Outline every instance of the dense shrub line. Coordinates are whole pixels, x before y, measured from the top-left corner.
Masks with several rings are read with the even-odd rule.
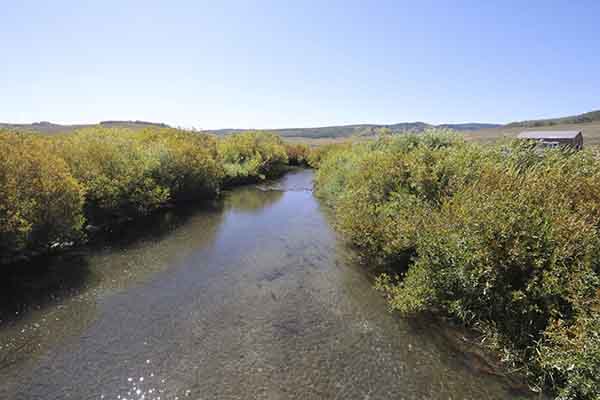
[[[83,187],[71,174],[68,166],[63,159],[49,151],[46,140],[40,140],[33,137],[0,133],[0,254],[7,255],[31,249],[46,247],[59,240],[74,240],[80,236],[84,221],[83,210],[85,191]]]
[[[7,262],[19,256],[45,251],[54,246],[84,239],[86,225],[107,225],[150,213],[168,203],[212,198],[218,195],[223,185],[259,180],[279,174],[288,162],[288,150],[278,137],[267,133],[253,132],[228,136],[222,139],[209,135],[166,128],[155,127],[137,131],[120,128],[101,127],[82,130],[71,134],[48,136],[11,132],[0,132],[0,260]],[[299,150],[295,147],[294,160],[300,160]]]
[[[298,166],[308,166],[309,158],[311,151],[310,147],[304,144],[286,144],[285,147],[289,165]]]
[[[501,351],[505,362],[526,374],[533,387],[550,389],[559,399],[597,399],[600,395],[600,162],[591,152],[541,151],[531,144],[514,142],[488,146],[468,143],[448,132],[429,132],[425,134],[382,138],[375,142],[333,150],[320,160],[316,180],[317,194],[333,207],[338,227],[370,262],[387,267],[388,272],[377,279],[376,286],[385,293],[392,308],[408,315],[428,310],[443,313],[479,330],[487,344]]]
[[[224,168],[226,183],[233,184],[259,180],[275,176],[281,173],[283,169],[288,163],[288,159],[286,149],[280,137],[273,134],[261,132],[246,132],[248,133],[230,135],[218,141],[217,148]]]

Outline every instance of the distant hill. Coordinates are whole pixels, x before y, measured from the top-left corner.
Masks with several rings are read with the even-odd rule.
[[[270,129],[265,131],[274,133],[284,137],[323,138],[339,138],[355,136],[363,137],[376,135],[381,129],[388,128],[392,133],[411,132],[421,132],[429,128],[445,128],[463,131],[469,131],[500,127],[501,125],[495,124],[473,123],[432,125],[422,122],[405,122],[407,123],[387,124],[365,124],[334,126],[309,128]],[[244,129],[220,129],[205,131],[218,135],[225,135],[247,131]]]
[[[121,127],[135,129],[141,129],[149,127],[168,127],[168,124],[136,120],[132,121],[127,121],[111,120],[109,121],[102,121],[98,124],[87,124],[65,125],[51,123],[46,121],[36,122],[29,124],[22,124],[0,123],[0,128],[12,129],[47,134],[65,133],[80,129],[97,126],[116,127]]]
[[[130,127],[134,128],[155,127],[166,128],[171,127],[164,123],[160,123],[144,121],[139,120],[131,121],[110,120],[108,121],[102,121],[98,124],[102,126],[115,127]]]
[[[506,125],[481,123],[443,124],[435,125],[422,122],[405,122],[393,124],[361,124],[305,128],[270,129],[264,130],[288,138],[329,139],[341,139],[349,137],[371,137],[375,135],[382,129],[389,129],[392,133],[413,132],[421,132],[429,128],[445,128],[465,132],[471,135],[487,134],[488,130],[492,137],[498,132],[520,128],[552,127],[556,128],[560,126],[569,125],[600,123],[600,110],[577,115],[559,118],[523,121],[515,122]],[[123,127],[134,129],[142,129],[148,127],[169,127],[166,124],[135,120],[129,121],[115,120],[103,121],[98,124],[62,125],[44,121],[30,124],[18,124],[0,123],[0,128],[5,128],[23,130],[48,134],[53,134],[63,132],[70,132],[77,129],[96,126]],[[219,129],[204,131],[218,135],[227,135],[246,131],[251,129]]]
[[[510,128],[515,127],[522,127],[526,128],[533,127],[539,127],[559,125],[572,124],[580,124],[585,123],[600,122],[600,110],[597,110],[578,115],[558,118],[533,120],[515,122],[505,125]]]
[[[474,123],[433,125],[422,122],[407,122],[394,124],[362,124],[306,128],[270,129],[264,130],[284,137],[295,138],[328,138],[363,137],[374,136],[383,128],[390,129],[392,133],[411,132],[421,132],[429,128],[446,128],[464,131],[472,131],[482,129],[498,127],[502,125],[492,124]],[[79,129],[97,126],[120,127],[135,129],[142,129],[148,127],[169,127],[165,124],[143,121],[129,121],[103,121],[98,124],[64,125],[48,122],[38,122],[30,124],[18,124],[0,123],[0,128],[16,129],[47,134],[64,133]],[[251,129],[219,129],[204,131],[218,135],[225,135],[247,131]]]
[[[524,131],[547,130],[547,131],[562,130],[582,130],[584,139],[584,146],[595,146],[600,145],[600,110],[577,115],[558,118],[522,121],[510,123],[498,128],[484,129],[468,132],[466,134],[467,139],[483,142],[492,142],[506,138],[516,137],[520,133]]]
[[[49,122],[44,121],[42,122],[37,122],[29,124],[20,124],[4,123],[0,123],[0,128],[34,132],[47,134],[51,134],[70,131],[92,125],[64,125],[56,124]]]
[[[444,124],[436,126],[439,128],[444,128],[451,129],[459,131],[474,131],[484,129],[488,129],[501,127],[502,125],[498,124],[482,123],[464,123],[460,124]]]

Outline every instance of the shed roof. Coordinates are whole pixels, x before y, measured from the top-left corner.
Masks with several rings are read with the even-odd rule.
[[[524,131],[519,134],[517,138],[526,139],[574,139],[577,135],[581,134],[581,131]]]

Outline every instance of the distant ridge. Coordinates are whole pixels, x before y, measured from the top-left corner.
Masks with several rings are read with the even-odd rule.
[[[362,124],[305,128],[269,129],[263,130],[285,137],[326,138],[339,138],[355,136],[374,136],[383,128],[389,129],[392,133],[411,132],[421,132],[429,128],[445,128],[463,131],[472,131],[482,129],[499,127],[502,125],[494,124],[474,123],[434,125],[421,122],[406,122],[394,124]],[[64,133],[79,129],[97,126],[112,127],[123,127],[133,129],[141,129],[149,127],[170,127],[167,124],[136,120],[109,120],[94,124],[62,125],[45,121],[28,124],[20,124],[0,123],[0,128],[14,129],[49,134]],[[207,130],[203,132],[219,135],[225,135],[247,131],[252,129],[218,129],[216,130]]]
[[[506,125],[483,123],[440,124],[436,125],[423,122],[405,122],[393,124],[359,124],[305,128],[265,129],[264,131],[275,133],[283,137],[296,138],[342,138],[355,136],[364,137],[374,136],[384,129],[389,129],[392,133],[415,132],[421,132],[430,128],[445,128],[465,132],[473,132],[481,130],[500,128],[529,128],[571,124],[579,124],[600,122],[600,110],[577,115],[558,118],[513,122]],[[0,123],[0,128],[12,129],[49,134],[68,132],[79,129],[97,126],[114,127],[123,127],[133,129],[141,129],[149,127],[170,127],[166,124],[139,120],[106,120],[96,124],[62,125],[44,121],[27,124],[20,124]],[[252,129],[218,129],[216,130],[205,130],[204,132],[219,135],[225,135],[247,131]]]
[[[137,120],[109,120],[94,124],[80,124],[70,125],[56,124],[51,122],[45,121],[36,122],[28,124],[24,124],[0,123],[0,128],[26,131],[47,134],[68,133],[80,129],[100,126],[118,128],[116,127],[135,129],[141,129],[149,127],[157,127],[166,128],[170,126],[164,123],[159,123]]]
[[[529,120],[525,121],[514,122],[507,125],[507,127],[525,127],[523,128],[538,127],[559,125],[568,124],[576,124],[597,122],[600,121],[600,110],[598,110],[589,112],[577,115],[558,118],[550,119]]]
[[[474,123],[433,125],[422,122],[404,122],[406,123],[388,124],[362,124],[308,128],[268,129],[264,131],[275,133],[283,137],[325,138],[338,138],[356,136],[374,136],[383,128],[389,129],[392,133],[413,132],[421,132],[429,128],[444,128],[465,131],[472,131],[481,129],[494,128],[502,126],[498,124]],[[205,131],[218,135],[225,135],[247,131],[248,129],[220,129]]]
[[[106,121],[102,121],[98,124],[105,126],[125,126],[130,125],[138,127],[138,126],[142,126],[159,127],[167,128],[170,126],[164,123],[160,123],[138,120],[132,120],[134,121],[126,120],[110,120]]]

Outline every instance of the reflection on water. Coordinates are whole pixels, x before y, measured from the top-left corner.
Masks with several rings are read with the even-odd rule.
[[[256,187],[243,187],[236,190],[232,193],[227,193],[224,204],[227,210],[235,212],[244,212],[258,214],[265,208],[281,199],[284,193],[281,191],[265,191],[257,196],[257,191]]]
[[[435,335],[433,325],[416,325],[388,313],[384,301],[372,290],[370,280],[329,226],[310,190],[312,173],[300,169],[277,182],[232,190],[214,205],[164,214],[119,232],[119,238],[73,255],[46,260],[49,279],[6,284],[13,300],[4,299],[0,335],[0,399],[104,398],[109,399],[236,399],[341,398],[374,399],[401,398],[514,398],[503,381],[469,368],[459,354],[447,349]]]

